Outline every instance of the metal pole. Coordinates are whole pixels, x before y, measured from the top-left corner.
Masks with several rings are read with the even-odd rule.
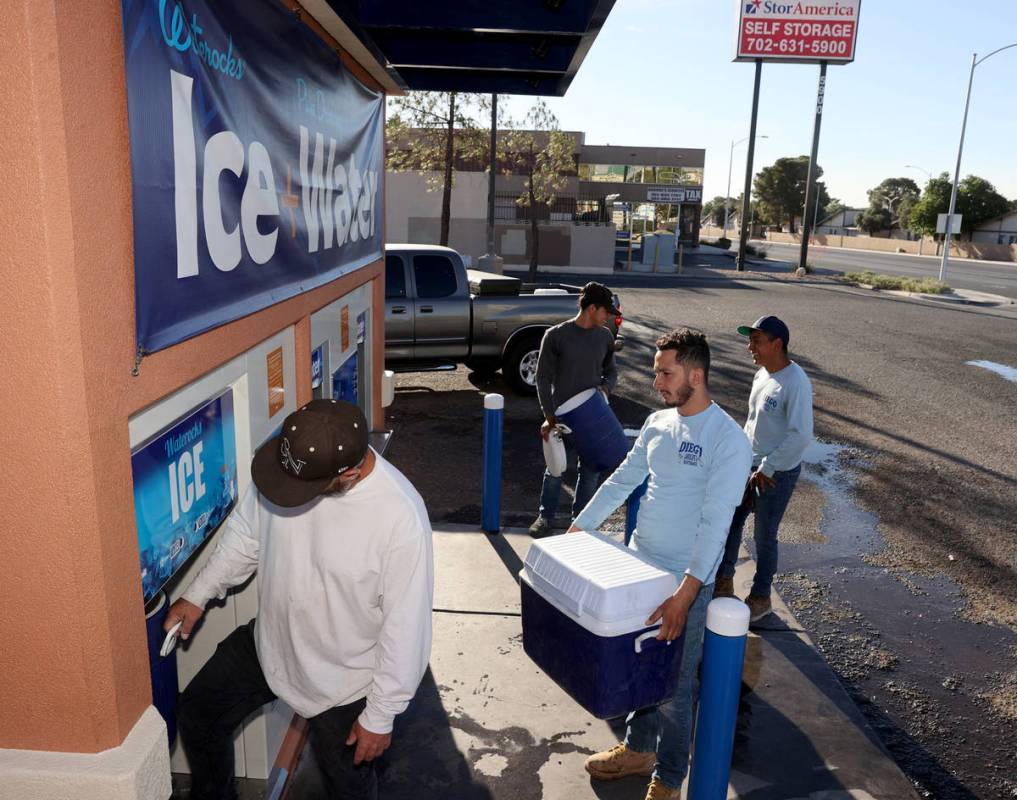
[[[969,108],[974,71],[977,64],[977,53],[973,53],[963,117],[954,178],[945,229],[944,246],[939,274],[939,281],[945,281],[947,275],[952,227],[952,220],[955,209],[958,190],[959,176],[967,119]]]
[[[726,239],[729,219],[730,201],[730,190],[733,161],[733,149],[736,143],[732,139],[729,156],[729,168],[727,182],[727,188],[725,196],[725,213],[724,218],[723,233],[722,237]]]
[[[482,529],[488,533],[498,533],[500,528],[501,491],[502,475],[502,454],[504,398],[501,394],[491,393],[484,396],[483,455],[482,498]]]
[[[490,163],[488,209],[487,251],[491,256],[495,256],[495,191],[497,158],[496,157],[497,133],[497,103],[498,94],[492,94],[490,144]]]
[[[762,63],[762,59],[757,59],[755,71],[753,97],[745,178],[742,212],[740,221],[741,225],[740,239],[736,267],[737,271],[744,271],[747,241],[749,230],[747,225],[749,214],[754,152],[755,147],[756,131]]]
[[[802,221],[803,227],[799,263],[799,268],[805,269],[807,261],[810,226],[807,213],[810,201],[814,192],[818,202],[818,193],[814,184],[816,178],[818,150],[824,98],[827,66],[827,62],[823,61],[820,65],[820,72],[817,91],[816,111],[815,115],[812,146],[808,172],[805,202]]]

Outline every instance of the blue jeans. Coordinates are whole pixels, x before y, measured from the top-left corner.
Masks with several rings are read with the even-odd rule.
[[[790,470],[774,472],[773,477],[777,486],[769,487],[754,497],[753,509],[744,503],[736,509],[731,523],[723,557],[717,572],[717,577],[730,577],[734,575],[744,524],[750,512],[754,513],[754,538],[756,549],[756,570],[750,594],[769,599],[773,579],[778,567],[778,529],[800,474],[801,464]]]
[[[713,583],[701,587],[688,613],[685,628],[685,636],[678,683],[673,698],[658,706],[633,712],[627,719],[625,743],[629,749],[642,753],[655,752],[657,757],[654,776],[671,789],[680,789],[688,769],[691,735],[699,688],[699,670],[702,654],[707,608],[713,594]]]
[[[585,467],[580,459],[577,463],[577,478],[574,499],[570,518],[574,519],[590,501],[601,483],[601,474]],[[553,521],[558,509],[563,481],[562,476],[554,477],[545,469],[543,479],[540,499],[539,516]]]

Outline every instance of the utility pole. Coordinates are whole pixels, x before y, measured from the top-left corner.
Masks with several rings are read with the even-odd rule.
[[[496,254],[495,231],[495,192],[497,165],[497,94],[492,94],[491,107],[490,152],[488,204],[487,213],[487,253],[478,259],[478,269],[498,274],[503,274],[504,264],[503,259]]]

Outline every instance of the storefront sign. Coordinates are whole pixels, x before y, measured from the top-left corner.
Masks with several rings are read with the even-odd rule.
[[[686,195],[684,189],[678,188],[672,189],[653,189],[647,190],[647,201],[674,204],[683,202]]]
[[[269,419],[285,406],[284,367],[282,347],[268,353],[266,357],[267,388],[268,394],[268,413]]]
[[[323,42],[277,0],[122,0],[133,185],[137,343],[143,353],[158,350],[325,283],[381,257],[381,238],[384,96],[362,85]]]
[[[738,0],[739,15],[734,61],[753,61],[758,59],[769,62],[848,63],[854,60],[861,0],[817,0],[813,2],[801,2],[786,0]]]
[[[237,463],[232,390],[228,390],[172,425],[132,452],[133,488],[144,600],[148,601],[216,529],[233,507],[237,494]]]
[[[311,363],[311,386],[312,390],[317,389],[322,386],[324,367],[324,344],[312,350]]]

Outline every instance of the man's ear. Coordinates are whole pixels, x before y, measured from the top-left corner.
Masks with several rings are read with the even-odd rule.
[[[705,373],[702,367],[693,367],[689,369],[688,377],[689,384],[695,388],[698,388],[704,384],[704,377]]]

